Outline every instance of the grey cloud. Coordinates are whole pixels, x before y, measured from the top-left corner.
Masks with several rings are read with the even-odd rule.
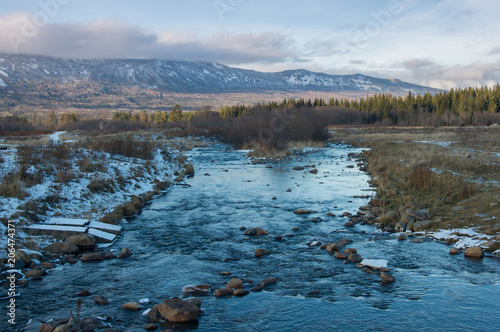
[[[428,59],[411,59],[402,62],[403,67],[410,70],[423,68],[428,67],[434,65],[434,62]]]
[[[488,55],[495,55],[500,54],[500,46],[493,48],[489,53],[488,51]]]
[[[33,18],[26,14],[15,14],[7,16],[0,17],[0,31],[7,32],[0,35],[0,52],[32,54],[73,58],[152,58],[193,61],[212,61],[235,65],[254,62],[263,63],[270,63],[287,61],[298,58],[291,49],[294,43],[293,39],[285,35],[273,32],[253,34],[251,33],[239,34],[222,31],[210,36],[202,38],[180,31],[167,31],[159,33],[127,25],[115,20],[104,20],[85,25],[71,24],[49,24],[40,28],[34,33],[27,36],[25,26]],[[12,36],[14,36],[18,47],[13,47]]]

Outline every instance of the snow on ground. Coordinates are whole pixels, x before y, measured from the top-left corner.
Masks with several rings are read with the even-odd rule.
[[[60,140],[60,135],[67,133],[64,131],[59,131],[54,133],[49,136],[49,140],[53,142],[58,143],[62,140]]]
[[[446,241],[450,240],[457,241],[454,246],[455,248],[460,249],[464,249],[475,246],[479,246],[484,243],[490,240],[494,240],[494,237],[483,234],[479,232],[474,228],[463,228],[459,229],[450,229],[446,230],[430,231],[425,234],[434,239],[441,241]]]
[[[0,87],[7,87],[7,84],[2,80],[4,79],[0,78]]]
[[[450,142],[434,141],[413,141],[416,143],[421,143],[432,144],[437,145],[443,147],[449,147],[455,142],[448,141]]]
[[[175,158],[178,153],[170,151],[166,154],[157,149],[149,163],[141,159],[108,154],[104,152],[96,153],[105,168],[101,171],[90,172],[82,172],[79,167],[74,161],[70,169],[76,176],[65,184],[57,182],[55,172],[45,176],[42,183],[25,189],[28,195],[25,199],[0,196],[0,218],[10,219],[18,212],[22,211],[22,206],[31,201],[35,201],[39,204],[45,200],[57,200],[44,215],[37,214],[44,223],[55,217],[84,219],[95,221],[101,217],[113,211],[114,208],[129,201],[133,195],[140,195],[154,190],[156,181],[167,181],[173,183],[175,178],[174,172],[180,172],[182,167]],[[16,169],[16,149],[11,149],[6,152],[2,151],[4,162],[0,164],[0,178]],[[114,190],[92,193],[87,186],[95,179],[99,179],[103,181],[115,181]],[[16,237],[19,240],[31,237],[23,232],[18,227]],[[7,236],[0,236],[0,248],[7,248]],[[50,139],[56,141],[63,132],[58,132],[51,135]],[[89,156],[93,153],[80,148],[79,153]],[[0,223],[0,233],[5,235],[5,226]],[[22,216],[15,218],[16,225],[23,220]],[[0,258],[5,253],[0,250]],[[169,152],[171,157],[167,158]]]

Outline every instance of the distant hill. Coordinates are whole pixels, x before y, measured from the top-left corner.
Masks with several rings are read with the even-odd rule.
[[[86,82],[104,87],[111,86],[124,86],[165,92],[186,94],[257,93],[272,91],[284,91],[353,92],[405,94],[409,91],[422,94],[428,91],[434,93],[440,90],[408,83],[395,79],[381,79],[360,74],[350,75],[332,75],[304,70],[291,70],[275,73],[267,73],[230,67],[216,63],[206,62],[194,62],[122,59],[112,60],[79,60],[27,55],[0,54],[0,89],[23,85],[29,83],[37,84],[47,82],[54,84],[77,83]]]

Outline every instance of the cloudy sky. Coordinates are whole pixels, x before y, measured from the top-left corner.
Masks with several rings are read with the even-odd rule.
[[[500,80],[500,0],[281,0],[80,0],[1,0],[0,15],[0,52],[33,54],[77,58],[136,58],[199,61],[213,61],[232,66],[263,71],[276,71],[301,68],[334,74],[347,74],[360,73],[387,78],[396,78],[415,83],[441,88],[492,85]]]

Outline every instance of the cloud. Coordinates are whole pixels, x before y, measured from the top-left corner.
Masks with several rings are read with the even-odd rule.
[[[490,55],[495,55],[500,54],[500,46],[498,46],[494,48],[489,52],[486,54]]]
[[[235,65],[254,62],[270,63],[286,61],[296,58],[291,50],[294,44],[294,40],[283,34],[272,32],[248,33],[234,33],[222,30],[210,35],[201,37],[190,31],[182,31],[168,30],[158,33],[142,28],[131,26],[113,19],[96,21],[85,25],[64,23],[36,26],[36,18],[22,12],[0,17],[0,29],[3,33],[0,37],[0,52],[31,54],[73,58],[153,58],[173,60],[200,61],[212,61]]]
[[[411,70],[416,69],[428,67],[434,65],[434,62],[428,59],[411,59],[402,62],[403,67],[404,67]]]

